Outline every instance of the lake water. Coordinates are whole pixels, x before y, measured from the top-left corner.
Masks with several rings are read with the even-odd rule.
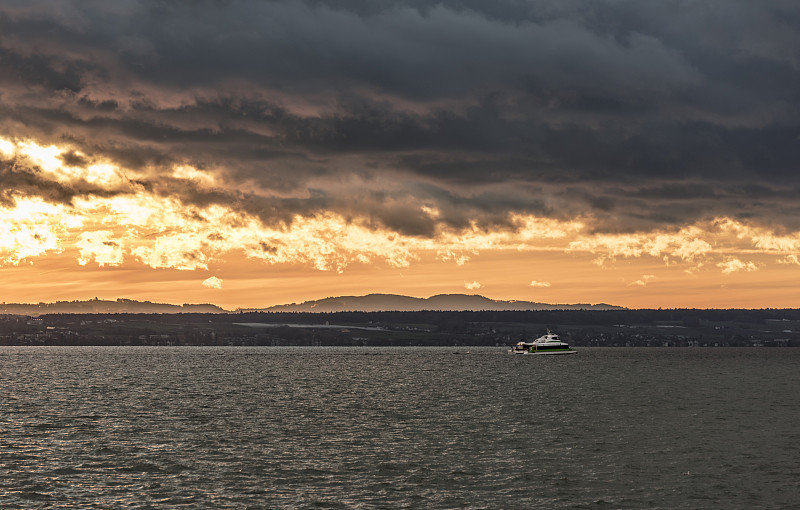
[[[583,348],[574,356],[512,356],[500,348],[463,349],[427,348],[0,347],[0,508],[527,508],[799,508],[800,491],[800,349],[734,348]]]

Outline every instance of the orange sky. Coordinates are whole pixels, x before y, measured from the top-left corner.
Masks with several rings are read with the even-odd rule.
[[[7,302],[34,302],[61,299],[115,299],[119,297],[175,303],[214,303],[229,309],[266,306],[340,295],[358,295],[375,292],[403,294],[424,297],[439,293],[475,293],[498,299],[514,299],[553,303],[608,303],[635,308],[707,307],[796,307],[796,290],[800,282],[797,268],[766,263],[756,271],[724,274],[716,268],[687,275],[683,269],[651,260],[621,260],[599,267],[585,254],[554,252],[521,253],[489,251],[479,254],[463,265],[440,261],[430,255],[403,269],[382,264],[354,264],[340,273],[287,264],[268,265],[241,259],[211,264],[208,269],[185,270],[148,268],[134,262],[117,267],[79,266],[74,259],[63,256],[42,257],[0,269],[4,284],[3,300]],[[201,283],[212,275],[222,280],[222,288],[207,288]],[[470,290],[465,287],[475,281],[481,286]],[[772,257],[755,257],[751,260],[767,260]],[[530,286],[535,280],[540,286]]]
[[[571,304],[602,302],[630,307],[800,307],[800,142],[800,7],[784,0],[685,2],[676,10],[657,2],[443,1],[340,2],[331,0],[191,2],[105,2],[21,0],[0,3],[0,298],[9,302],[128,298],[173,303],[214,303],[227,308],[260,307],[340,295],[391,293],[422,297],[443,293],[476,293],[492,298]]]
[[[71,168],[58,158],[70,147],[40,146],[32,141],[1,138],[0,155],[32,167],[40,179],[65,184],[92,182],[98,192],[65,204],[19,193],[0,208],[0,270],[6,303],[119,297],[174,303],[210,302],[227,308],[260,307],[340,295],[393,293],[424,297],[440,293],[478,293],[491,298],[525,300],[552,303],[607,303],[636,308],[673,307],[796,307],[800,270],[796,253],[800,250],[800,233],[778,233],[726,217],[676,228],[619,234],[592,234],[590,217],[558,220],[528,215],[512,215],[512,228],[483,229],[473,226],[460,229],[441,227],[432,238],[412,236],[368,225],[366,219],[329,213],[295,218],[283,225],[270,226],[242,210],[217,204],[204,207],[183,202],[179,198],[153,195],[135,179],[134,173],[107,160],[88,168]],[[174,170],[174,180],[188,186],[215,186],[214,177],[196,169],[181,167]],[[101,196],[103,189],[116,192],[110,197]],[[425,213],[435,217],[438,212],[427,208]]]

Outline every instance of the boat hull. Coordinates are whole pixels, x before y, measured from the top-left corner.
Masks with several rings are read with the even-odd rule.
[[[538,338],[532,342],[520,341],[507,352],[517,354],[544,354],[548,355],[565,354],[573,354],[577,352],[566,343],[561,341],[558,335],[553,333],[548,329],[547,334]]]
[[[507,352],[514,354],[537,355],[557,355],[574,354],[578,352],[573,349],[564,350],[553,350],[531,351],[526,351],[510,350]]]

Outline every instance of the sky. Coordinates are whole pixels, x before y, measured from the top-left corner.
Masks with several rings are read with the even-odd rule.
[[[635,308],[800,308],[800,3],[793,0],[542,0],[446,0],[434,3],[415,0],[206,0],[180,1],[4,0],[0,12],[0,302],[125,298],[250,308],[342,295],[393,293],[422,297],[451,292],[550,303],[608,303]]]

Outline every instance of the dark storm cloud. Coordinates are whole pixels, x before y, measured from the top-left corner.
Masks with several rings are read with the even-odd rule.
[[[153,189],[169,194],[169,166],[178,162],[223,172],[229,183],[244,182],[242,192],[183,192],[191,200],[231,201],[275,219],[325,208],[367,217],[408,234],[430,235],[435,223],[419,210],[421,203],[436,206],[445,222],[458,227],[476,219],[482,226],[502,225],[509,211],[557,215],[591,213],[612,231],[691,221],[716,214],[741,215],[792,226],[798,221],[784,211],[795,209],[800,153],[800,5],[789,1],[519,1],[450,0],[434,4],[418,1],[156,1],[5,1],[0,8],[0,130],[2,135],[72,142],[89,154],[107,156],[135,169],[164,168],[162,175],[151,175]],[[365,188],[343,185],[355,176]],[[308,195],[313,187],[326,187],[322,194]],[[261,190],[253,194],[246,183],[255,183]]]

